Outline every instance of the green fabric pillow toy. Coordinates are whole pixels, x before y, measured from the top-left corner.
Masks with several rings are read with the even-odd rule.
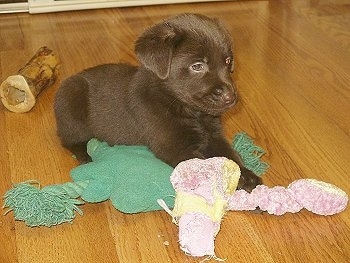
[[[156,200],[162,198],[169,199],[169,206],[173,206],[174,198],[168,198],[166,197],[174,196],[175,192],[169,180],[173,168],[154,156],[154,154],[144,146],[119,146],[109,147],[106,143],[93,139],[88,142],[88,153],[92,158],[93,162],[78,166],[71,171],[71,176],[74,182],[85,181],[89,182],[81,193],[81,198],[87,202],[101,202],[110,199],[114,207],[125,213],[134,213],[152,211],[161,209]]]

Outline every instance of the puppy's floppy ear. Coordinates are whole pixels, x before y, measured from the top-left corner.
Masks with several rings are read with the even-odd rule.
[[[170,69],[173,53],[174,48],[181,38],[181,34],[174,29],[169,23],[165,22],[164,23],[158,24],[152,27],[147,30],[140,36],[136,42],[135,51],[138,58],[143,65],[150,70],[158,75],[158,77],[162,79],[166,79],[169,75]]]

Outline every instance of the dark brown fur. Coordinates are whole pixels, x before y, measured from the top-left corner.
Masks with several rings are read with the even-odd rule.
[[[90,160],[86,152],[86,144],[93,136],[112,145],[117,144],[133,145],[137,144],[146,145],[161,159],[172,166],[176,166],[181,161],[192,158],[207,158],[215,156],[224,156],[237,162],[241,166],[242,174],[239,186],[251,191],[261,180],[250,171],[244,168],[238,155],[231,147],[224,137],[220,118],[221,114],[236,103],[237,95],[229,73],[233,70],[233,62],[230,37],[227,31],[218,21],[201,15],[183,14],[169,19],[146,30],[137,41],[135,50],[140,62],[140,67],[123,64],[115,64],[101,65],[84,71],[65,80],[58,91],[55,104],[58,133],[63,145],[74,153],[80,162],[86,162]]]

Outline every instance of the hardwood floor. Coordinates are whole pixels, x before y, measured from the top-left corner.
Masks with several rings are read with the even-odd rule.
[[[263,159],[272,166],[264,178],[265,184],[286,186],[294,180],[301,178],[313,178],[332,183],[350,194],[350,1],[344,0],[327,1],[323,0],[281,0],[276,1],[244,1],[139,7],[31,15],[27,14],[0,14],[0,81],[16,73],[40,46],[49,46],[60,56],[61,65],[59,78],[54,85],[40,94],[36,105],[30,112],[22,114],[11,113],[0,105],[0,195],[4,194],[14,183],[35,179],[39,180],[43,186],[70,181],[69,171],[77,164],[68,152],[62,148],[56,135],[55,121],[52,106],[56,90],[63,79],[85,68],[104,63],[120,61],[137,64],[133,49],[133,42],[144,29],[168,16],[183,12],[196,12],[221,18],[232,34],[235,43],[236,71],[233,76],[240,91],[240,103],[223,117],[227,138],[231,139],[236,132],[245,131],[253,137],[267,152]],[[72,224],[65,224],[50,228],[29,228],[21,222],[14,221],[12,213],[0,217],[0,263],[41,263],[176,262],[198,262],[202,259],[188,257],[180,250],[177,237],[178,229],[165,212],[156,212],[127,215],[117,211],[106,201],[101,204],[86,204],[82,207],[84,216],[78,215]],[[246,212],[227,212],[216,240],[216,255],[230,262],[291,262],[344,263],[350,261],[350,208],[337,215],[326,217],[313,214],[304,210],[296,214],[276,216]]]

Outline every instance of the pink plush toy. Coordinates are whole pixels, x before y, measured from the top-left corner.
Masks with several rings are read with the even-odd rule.
[[[228,200],[228,210],[254,210],[258,207],[263,211],[267,211],[269,214],[282,215],[288,212],[295,213],[304,208],[316,214],[323,215],[332,215],[343,211],[346,207],[349,198],[345,192],[334,185],[313,179],[300,179],[293,182],[286,188],[280,186],[276,186],[272,188],[262,185],[257,186],[251,193],[241,190],[236,191]]]
[[[341,212],[347,207],[348,197],[346,193],[334,185],[311,179],[303,179],[295,181],[286,188],[278,186],[272,188],[262,185],[258,186],[250,193],[243,190],[236,190],[240,174],[239,166],[234,162],[223,157],[215,157],[205,160],[193,159],[182,162],[175,168],[170,178],[172,184],[176,192],[175,204],[173,211],[165,208],[179,227],[179,242],[182,250],[193,256],[207,256],[220,260],[214,254],[214,239],[220,229],[221,219],[227,210],[254,210],[258,207],[262,210],[275,215],[281,215],[287,212],[295,213],[304,208],[319,215],[330,215]],[[164,207],[160,200],[158,202]]]

